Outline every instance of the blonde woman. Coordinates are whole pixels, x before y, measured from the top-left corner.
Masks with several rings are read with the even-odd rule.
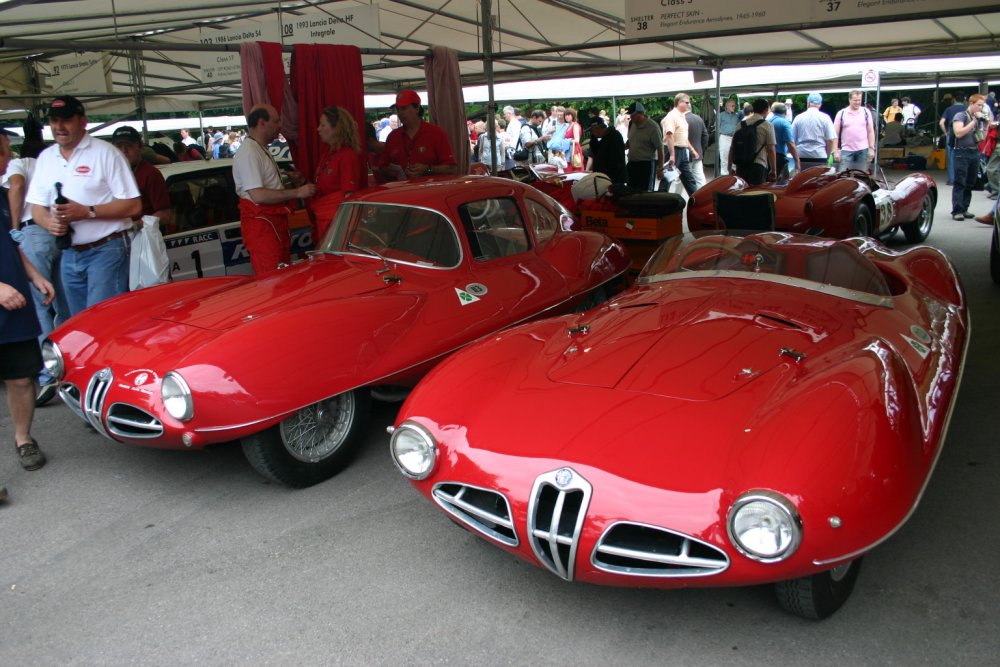
[[[313,215],[316,227],[315,242],[319,243],[333,218],[339,204],[345,197],[359,188],[361,173],[360,141],[356,123],[350,112],[340,106],[323,109],[317,128],[317,133],[326,150],[321,152],[314,180],[317,195],[309,202],[309,210]]]

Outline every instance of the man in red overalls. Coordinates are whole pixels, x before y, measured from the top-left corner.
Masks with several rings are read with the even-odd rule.
[[[280,117],[271,105],[256,105],[246,117],[249,136],[233,159],[233,175],[237,193],[240,198],[239,206],[243,241],[249,253],[254,273],[259,276],[275,269],[281,264],[290,262],[290,235],[287,218],[291,212],[287,202],[313,196],[315,192],[315,185],[308,183],[296,172],[289,172],[292,182],[299,186],[292,189],[284,188],[278,166],[267,147],[279,135]]]

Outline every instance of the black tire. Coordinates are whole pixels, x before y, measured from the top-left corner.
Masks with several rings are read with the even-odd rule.
[[[917,217],[913,222],[901,225],[901,227],[908,243],[921,243],[929,236],[933,223],[933,215],[935,202],[931,194],[927,193],[924,198],[921,210]]]
[[[990,251],[990,272],[993,283],[1000,284],[1000,231],[998,231],[998,225],[995,220]]]
[[[873,215],[871,210],[866,204],[859,202],[856,207],[853,217],[853,228],[855,236],[861,236],[870,237],[874,236],[874,228]]]
[[[360,446],[369,406],[369,391],[361,389],[355,389],[308,406],[276,425],[241,440],[243,451],[250,465],[265,478],[295,488],[308,487],[330,478],[346,466]]]
[[[860,570],[862,557],[822,573],[793,580],[779,582],[774,586],[779,604],[788,612],[812,620],[821,620],[827,618],[839,609],[851,595]]]

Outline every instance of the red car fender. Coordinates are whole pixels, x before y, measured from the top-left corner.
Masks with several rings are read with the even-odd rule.
[[[568,289],[571,294],[577,294],[585,290],[589,284],[603,283],[623,273],[629,266],[628,254],[621,242],[598,232],[586,231],[578,231],[570,233],[557,233],[540,249],[539,255],[552,264],[566,280]],[[594,260],[590,263],[584,263],[583,258],[593,256]]]
[[[813,227],[822,227],[824,236],[844,238],[856,235],[853,226],[854,211],[858,204],[863,202],[867,204],[872,212],[873,222],[877,222],[874,218],[877,214],[874,208],[874,202],[867,187],[856,179],[842,178],[819,189],[809,200],[811,207],[810,218],[814,223]]]

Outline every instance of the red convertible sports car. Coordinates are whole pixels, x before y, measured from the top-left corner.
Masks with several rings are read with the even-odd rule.
[[[516,323],[580,307],[626,270],[629,262],[621,245],[600,233],[562,231],[563,208],[533,188],[506,179],[463,177],[394,184],[368,190],[341,205],[329,232],[309,259],[261,277],[231,276],[173,283],[130,293],[94,306],[60,326],[42,346],[47,368],[61,381],[60,396],[83,419],[112,440],[159,448],[194,449],[239,438],[252,466],[266,477],[293,486],[308,486],[331,476],[347,462],[357,443],[372,386],[411,386],[447,353]]]
[[[824,618],[841,606],[853,589],[863,555],[893,534],[914,511],[941,451],[961,375],[969,331],[966,301],[954,268],[942,253],[926,246],[896,253],[869,239],[834,240],[776,232],[731,235],[715,232],[670,238],[648,262],[635,287],[589,312],[530,323],[468,347],[436,368],[413,390],[400,412],[390,440],[393,460],[418,490],[461,526],[562,578],[609,585],[664,588],[774,583],[782,606],[805,617]]]
[[[689,231],[739,227],[739,223],[726,225],[719,222],[716,209],[715,194],[734,194],[768,192],[774,196],[774,228],[780,231],[818,235],[841,239],[853,236],[879,236],[901,228],[908,242],[917,243],[924,241],[930,233],[938,195],[934,180],[922,173],[912,173],[893,185],[883,177],[877,179],[862,171],[854,170],[839,172],[832,168],[819,166],[803,170],[783,184],[770,183],[752,187],[735,175],[722,176],[713,180],[697,191],[688,203],[687,218]]]

